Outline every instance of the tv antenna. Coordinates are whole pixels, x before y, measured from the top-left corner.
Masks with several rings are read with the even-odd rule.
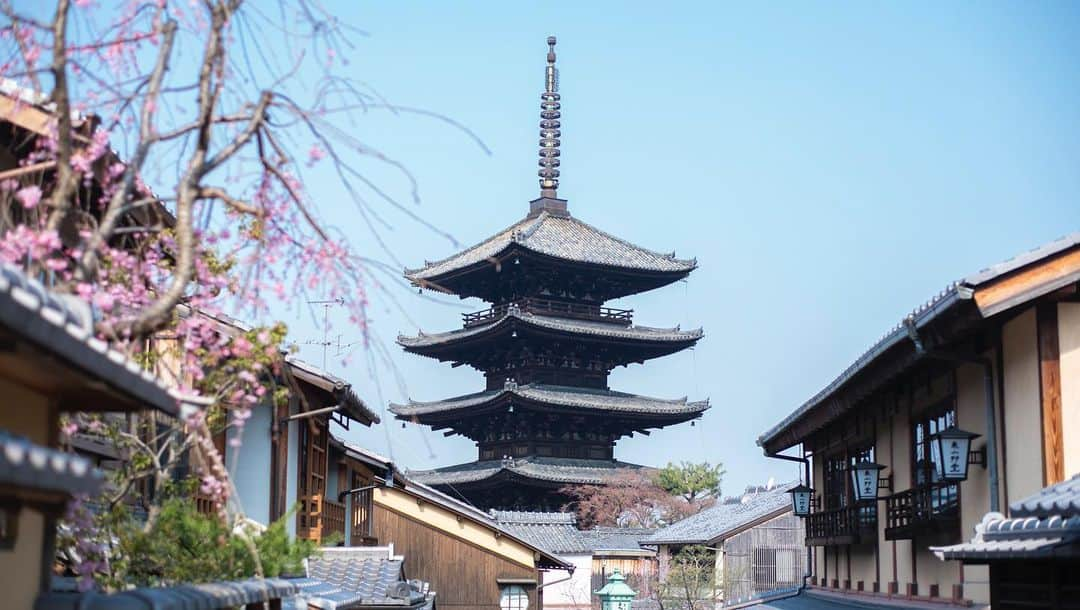
[[[335,343],[329,340],[328,333],[329,329],[328,320],[329,307],[336,305],[343,306],[345,302],[344,298],[340,297],[339,298],[330,300],[311,300],[307,301],[308,304],[317,305],[322,305],[323,309],[323,336],[321,341],[309,340],[304,342],[304,344],[322,346],[322,368],[326,371],[327,363],[327,348]],[[340,352],[340,334],[336,339]]]

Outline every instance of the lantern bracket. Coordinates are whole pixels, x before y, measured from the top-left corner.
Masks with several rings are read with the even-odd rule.
[[[885,490],[892,494],[893,488],[893,474],[888,475],[883,477],[878,478],[878,490]]]
[[[985,468],[987,467],[987,452],[985,446],[981,448],[969,451],[968,456],[968,464],[980,465]]]

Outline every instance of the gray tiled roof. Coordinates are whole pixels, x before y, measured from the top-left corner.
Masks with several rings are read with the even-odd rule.
[[[943,290],[918,307],[888,331],[829,384],[777,424],[758,437],[757,444],[763,445],[775,438],[787,427],[807,414],[810,410],[827,401],[860,372],[894,346],[909,339],[905,321],[910,318],[919,329],[930,323],[943,312],[972,299],[974,288],[1074,247],[1080,244],[1080,232],[1075,232],[1064,237],[989,267],[951,283]],[[1053,282],[1039,287],[1039,293],[1044,293],[1080,279],[1075,273],[1062,277]],[[1026,298],[1032,298],[1037,294],[1030,294]]]
[[[103,484],[103,475],[82,457],[37,445],[24,438],[14,436],[0,428],[0,485],[43,492],[69,495],[80,494],[94,494]]]
[[[490,513],[504,528],[529,541],[557,553],[578,554],[599,551],[621,551],[648,552],[639,545],[639,542],[658,530],[642,528],[598,527],[588,530],[578,530],[576,517],[573,513],[516,511],[504,511],[494,510]]]
[[[798,484],[793,482],[776,486],[769,490],[745,494],[739,502],[722,502],[664,528],[643,540],[642,544],[696,544],[707,543],[724,537],[728,534],[758,520],[791,508],[791,498],[787,491]]]
[[[1069,518],[1080,516],[1080,474],[1069,479],[1047,487],[1032,495],[1011,504],[1009,513],[1013,517],[1033,517],[1048,518],[1054,515]]]
[[[324,549],[321,555],[308,560],[308,578],[291,580],[300,588],[302,601],[313,607],[329,610],[348,607],[388,606],[421,607],[427,602],[426,587],[421,583],[408,583],[403,576],[403,558],[391,556],[388,549],[336,548]]]
[[[539,384],[509,384],[504,389],[486,391],[438,401],[426,402],[411,401],[405,405],[391,404],[390,411],[400,417],[408,417],[468,408],[491,402],[507,396],[516,396],[524,399],[556,405],[603,411],[678,415],[700,413],[709,408],[708,400],[689,402],[685,396],[679,399],[663,399],[607,390]]]
[[[515,511],[513,510],[491,510],[490,513],[495,520],[503,524],[552,524],[565,525],[567,524],[576,526],[577,520],[575,514],[566,512]]]
[[[476,245],[443,260],[429,263],[422,268],[406,270],[405,275],[412,281],[428,280],[497,256],[514,244],[531,251],[561,259],[620,268],[661,272],[686,273],[696,268],[696,260],[677,259],[674,255],[650,251],[613,236],[572,217],[553,215],[542,211],[538,216],[524,219]]]
[[[949,546],[930,547],[938,557],[944,559],[961,559],[967,561],[982,561],[1003,558],[1014,559],[1057,556],[1080,557],[1080,474],[1070,479],[1051,486],[1010,505],[1011,517],[1007,518],[999,513],[987,513],[976,529],[975,535],[971,541]]]
[[[660,342],[687,342],[699,340],[704,334],[701,328],[684,331],[679,328],[660,328],[641,326],[624,326],[602,322],[544,316],[522,311],[515,308],[508,308],[506,314],[490,323],[446,332],[429,334],[422,332],[416,336],[398,335],[397,342],[405,348],[415,348],[450,343],[480,334],[504,325],[513,320],[538,328],[560,331],[582,335],[604,337],[637,341]]]
[[[643,468],[638,465],[612,460],[596,460],[560,458],[528,457],[519,459],[478,461],[426,471],[410,471],[409,478],[428,485],[456,484],[483,480],[505,471],[530,479],[560,483],[601,484],[624,468],[636,469]]]
[[[380,419],[359,397],[348,382],[316,366],[292,356],[288,356],[284,359],[290,366],[294,375],[333,394],[340,402],[343,412],[353,420],[368,425],[375,423],[380,423]]]
[[[49,593],[39,596],[34,606],[35,610],[221,610],[293,596],[298,590],[296,585],[289,580],[277,578],[268,578],[203,584],[196,584],[157,588],[143,588],[112,594],[104,594],[93,592],[80,594],[64,593]]]
[[[173,415],[178,413],[178,401],[163,384],[142,367],[95,336],[93,316],[88,304],[73,296],[54,294],[37,281],[29,278],[19,268],[4,262],[0,267],[0,325],[71,366],[82,370],[91,376],[148,407]]]
[[[659,530],[655,528],[631,528],[598,526],[590,530],[586,530],[582,532],[588,543],[590,549],[594,551],[645,551],[640,545]]]
[[[584,534],[577,528],[575,516],[569,513],[510,511],[492,511],[492,516],[504,528],[520,538],[555,553],[577,554],[591,551]]]

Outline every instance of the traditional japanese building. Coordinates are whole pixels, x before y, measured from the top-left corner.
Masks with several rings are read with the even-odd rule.
[[[566,200],[558,198],[560,142],[560,104],[553,37],[548,39],[546,86],[541,96],[540,147],[540,197],[531,202],[526,217],[472,248],[404,274],[416,286],[465,298],[476,297],[491,304],[490,308],[465,315],[461,330],[397,338],[406,351],[483,371],[486,381],[484,391],[438,401],[390,405],[397,418],[470,438],[478,445],[478,461],[410,475],[415,479],[464,496],[479,507],[510,509],[559,508],[566,500],[556,490],[570,484],[601,484],[620,469],[639,467],[614,460],[615,442],[622,437],[698,418],[708,406],[707,401],[693,402],[645,397],[611,390],[607,379],[613,368],[672,354],[694,345],[702,336],[702,329],[658,328],[634,325],[632,311],[604,306],[607,301],[664,286],[686,277],[696,266],[696,261],[646,250],[586,224],[571,215]]]

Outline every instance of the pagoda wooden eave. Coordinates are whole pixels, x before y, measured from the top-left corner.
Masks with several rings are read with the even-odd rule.
[[[436,334],[420,334],[416,336],[399,336],[397,342],[407,351],[445,361],[471,363],[477,361],[477,355],[489,353],[490,347],[497,345],[505,347],[516,341],[538,341],[549,340],[576,346],[584,345],[601,346],[610,350],[625,350],[624,354],[612,360],[613,366],[638,362],[674,353],[693,345],[704,336],[702,328],[685,331],[678,328],[667,329],[639,326],[627,326],[523,313],[511,309],[505,315],[487,324]]]
[[[670,400],[660,399],[618,392],[541,384],[527,384],[519,386],[511,383],[501,390],[494,390],[432,402],[410,402],[402,405],[390,404],[390,410],[399,420],[443,427],[469,418],[487,417],[494,412],[504,411],[511,405],[524,411],[599,416],[636,422],[627,429],[638,429],[644,424],[654,427],[670,425],[698,418],[709,408],[708,400],[691,402],[685,398]]]
[[[474,489],[494,486],[509,481],[549,489],[557,489],[570,484],[604,484],[621,472],[628,470],[642,470],[644,466],[613,460],[595,460],[533,457],[531,458],[494,460],[472,462],[426,471],[409,471],[408,478],[424,484],[436,487],[449,486],[459,489]]]
[[[571,273],[588,273],[604,278],[614,291],[603,298],[616,298],[656,288],[686,277],[697,265],[696,259],[677,259],[673,253],[668,254],[651,251],[604,232],[567,214],[559,214],[543,211],[529,216],[476,245],[442,260],[428,263],[422,268],[405,270],[405,276],[413,285],[462,296],[481,296],[474,287],[490,283],[478,280],[483,273],[501,273],[514,257],[523,257],[539,266],[554,268],[562,267]],[[625,286],[615,289],[622,282]]]
[[[696,262],[684,270],[670,271],[657,271],[597,263],[581,262],[549,255],[531,250],[519,244],[511,243],[501,251],[464,267],[427,278],[406,274],[412,286],[457,296],[461,299],[476,297],[489,302],[496,302],[496,295],[475,287],[498,284],[493,277],[487,282],[485,276],[504,273],[517,260],[520,265],[530,269],[543,268],[555,270],[568,276],[596,276],[607,288],[597,295],[597,302],[620,298],[657,289],[686,278],[696,267]]]

